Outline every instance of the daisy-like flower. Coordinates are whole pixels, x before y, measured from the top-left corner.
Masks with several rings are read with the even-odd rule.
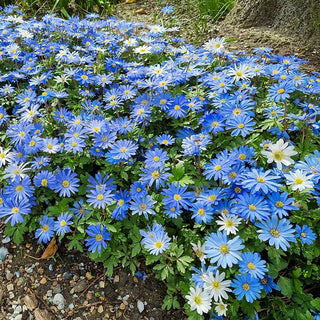
[[[198,314],[203,315],[201,314],[206,313],[210,310],[211,306],[211,298],[210,294],[199,287],[195,288],[191,287],[189,295],[186,295],[186,298],[188,301],[189,306],[190,304],[191,310],[196,310]]]
[[[242,239],[238,236],[232,239],[229,239],[225,231],[223,233],[219,231],[216,233],[211,233],[210,236],[206,237],[205,246],[205,252],[210,259],[211,257],[210,263],[217,263],[218,266],[222,265],[222,268],[231,267],[235,264],[237,264],[239,259],[241,261],[241,254],[239,250],[243,249],[245,247],[242,243]]]
[[[214,38],[206,42],[203,46],[204,49],[207,50],[212,53],[220,53],[224,51],[225,49],[224,44],[225,46],[225,38],[221,38],[217,37],[218,38]]]
[[[19,164],[15,163],[12,163],[7,166],[4,172],[6,174],[2,177],[9,180],[9,177],[12,181],[15,180],[16,176],[17,176],[21,179],[22,179],[27,176],[26,172],[29,171],[29,168],[25,167],[29,164],[27,163],[23,163]]]
[[[290,245],[289,242],[296,242],[295,236],[292,234],[296,231],[292,227],[289,220],[285,219],[278,220],[277,214],[272,216],[272,217],[260,223],[256,223],[256,227],[261,228],[257,231],[259,235],[258,238],[263,241],[269,241],[269,245],[274,245],[277,250],[281,247],[285,252]]]
[[[148,46],[145,45],[141,46],[134,48],[134,53],[145,54],[151,53],[151,46]]]
[[[218,316],[226,316],[227,308],[227,304],[223,303],[225,302],[219,301],[221,302],[216,302],[215,305],[215,312],[216,312]]]
[[[206,256],[204,252],[205,248],[205,244],[201,244],[200,239],[197,244],[193,243],[191,243],[193,251],[194,251],[196,256],[198,257],[201,262],[205,261],[206,257]]]
[[[107,226],[102,227],[99,222],[96,226],[94,225],[90,225],[85,231],[90,237],[86,239],[85,239],[87,247],[88,246],[89,246],[88,250],[94,253],[94,252],[98,251],[100,255],[101,251],[102,246],[105,250],[107,248],[107,244],[106,241],[110,240],[110,233],[106,232]]]
[[[205,275],[204,282],[204,288],[213,298],[215,302],[221,301],[223,299],[221,298],[228,299],[228,295],[227,292],[231,292],[232,291],[229,287],[232,281],[228,280],[224,280],[225,278],[225,273],[223,272],[220,274],[218,269],[217,271],[214,275],[212,271]]]
[[[65,196],[69,197],[74,193],[78,191],[79,183],[80,180],[77,178],[77,174],[71,171],[71,169],[65,169],[61,171],[54,177],[56,178],[54,190],[58,193],[59,191],[59,196]]]
[[[299,169],[293,172],[289,172],[288,174],[284,174],[287,180],[286,184],[292,186],[292,190],[294,191],[298,190],[301,191],[308,188],[311,189],[314,187],[314,183],[310,180],[313,178],[313,175],[309,175],[301,170]]]
[[[148,251],[152,254],[156,255],[160,254],[166,250],[170,247],[170,238],[169,238],[167,233],[163,230],[157,230],[150,234],[142,240],[142,243]]]
[[[74,224],[73,223],[71,220],[72,218],[72,214],[64,213],[62,212],[57,221],[55,221],[54,226],[54,228],[58,236],[63,235],[68,232],[70,232],[69,224],[70,225]]]
[[[248,80],[253,76],[253,72],[249,65],[243,64],[239,64],[241,65],[236,65],[232,68],[229,69],[228,74],[228,75],[232,77],[234,82],[242,80]]]
[[[265,275],[268,270],[266,267],[266,262],[265,260],[261,260],[261,257],[259,253],[255,252],[254,253],[250,252],[245,252],[247,253],[242,253],[242,259],[239,263],[239,272],[243,273],[247,273],[251,275],[253,278],[257,278],[262,279]]]
[[[12,158],[13,160],[14,155],[11,151],[10,153],[10,149],[3,149],[3,147],[0,147],[0,168],[6,164],[7,162],[11,162]]]
[[[47,243],[51,239],[54,234],[54,219],[53,217],[49,217],[46,215],[41,218],[40,219],[40,225],[41,227],[36,230],[35,235],[36,238],[39,238],[38,242],[41,243]]]
[[[235,234],[238,232],[238,228],[237,228],[240,224],[242,220],[243,219],[236,215],[224,214],[222,213],[218,220],[216,220],[217,225],[219,225],[220,226],[218,230],[222,231],[224,230],[227,234],[227,235],[231,234]]]
[[[282,169],[282,165],[288,166],[292,164],[294,164],[294,160],[293,160],[289,157],[296,155],[297,153],[298,152],[294,151],[294,146],[288,146],[288,142],[284,142],[284,141],[285,140],[281,139],[274,144],[269,144],[269,150],[271,151],[262,150],[261,154],[266,156],[267,158],[267,162],[270,163],[275,162],[277,166],[277,169],[281,170]]]

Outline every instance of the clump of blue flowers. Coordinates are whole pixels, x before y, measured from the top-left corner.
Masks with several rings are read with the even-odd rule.
[[[153,272],[168,284],[168,295],[164,302],[164,308],[181,307],[177,292],[186,298],[185,308],[190,319],[202,319],[205,313],[215,314],[217,319],[246,319],[311,319],[320,312],[318,292],[319,275],[320,191],[320,153],[319,149],[320,119],[320,78],[318,73],[306,74],[302,68],[304,61],[294,56],[281,57],[274,54],[270,48],[257,48],[254,55],[228,52],[226,38],[214,38],[197,48],[169,35],[171,29],[159,24],[147,25],[91,15],[82,20],[75,16],[65,20],[49,14],[38,20],[28,19],[13,5],[0,10],[0,174],[2,182],[0,192],[0,217],[6,223],[6,233],[20,244],[25,232],[32,232],[40,244],[47,244],[55,237],[66,240],[69,249],[88,250],[93,261],[102,261],[110,277],[115,266],[122,264],[136,274],[138,268],[147,273]],[[163,15],[173,13],[173,6],[162,8]]]

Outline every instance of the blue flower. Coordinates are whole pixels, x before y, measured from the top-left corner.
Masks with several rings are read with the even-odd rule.
[[[88,209],[84,208],[83,203],[84,202],[82,198],[78,201],[75,201],[73,204],[73,208],[70,208],[70,210],[75,216],[76,217],[80,219],[85,217],[90,211]]]
[[[191,217],[191,218],[195,219],[196,223],[200,224],[205,223],[210,223],[213,218],[214,211],[213,207],[209,204],[205,204],[204,202],[200,201],[199,201],[191,205],[193,206],[190,209],[193,213]]]
[[[294,91],[295,89],[293,85],[288,83],[289,82],[281,82],[279,83],[274,83],[274,84],[270,86],[269,90],[268,97],[270,100],[275,102],[279,101],[283,101],[283,102],[288,98],[290,97],[290,93]]]
[[[106,241],[110,240],[110,233],[106,232],[107,226],[102,227],[99,222],[96,226],[94,225],[90,225],[85,231],[90,237],[86,239],[85,238],[86,244],[89,247],[88,250],[94,253],[95,253],[97,250],[100,255],[101,251],[102,246],[105,250],[107,248],[107,244]]]
[[[169,168],[165,167],[167,168],[163,168],[157,169],[151,168],[141,169],[143,173],[139,175],[142,178],[140,178],[143,183],[148,184],[150,188],[154,183],[154,181],[156,185],[156,189],[159,190],[160,186],[164,187],[164,182],[172,175],[168,173],[165,172],[169,170]]]
[[[280,287],[276,284],[274,282],[272,277],[268,275],[265,275],[264,278],[260,279],[261,285],[262,283],[263,288],[267,294],[272,292],[272,289],[279,290],[280,290]]]
[[[258,238],[263,241],[269,241],[269,245],[274,245],[278,249],[281,247],[285,252],[290,245],[289,242],[296,242],[295,236],[292,234],[296,231],[292,227],[289,220],[285,219],[279,220],[277,216],[273,215],[272,217],[260,223],[256,223],[256,226],[261,229],[257,231],[259,235]]]
[[[9,197],[19,201],[23,200],[27,200],[33,196],[33,193],[35,188],[31,184],[31,180],[28,176],[24,176],[21,180],[17,175],[13,181],[11,181],[10,185],[5,186],[4,190],[4,194]]]
[[[253,121],[251,117],[247,115],[243,115],[243,116],[234,117],[228,120],[226,129],[233,129],[232,133],[231,131],[231,136],[238,136],[239,134],[243,137],[246,137],[250,132],[254,130],[253,126],[257,123]]]
[[[63,236],[65,233],[70,232],[69,224],[70,225],[72,225],[74,223],[70,220],[72,219],[72,215],[67,213],[61,213],[61,214],[58,218],[58,219],[54,224],[54,228],[58,236]]]
[[[96,185],[95,189],[91,189],[89,194],[87,194],[88,202],[91,205],[95,208],[104,209],[111,203],[113,199],[113,194],[112,196],[111,190],[107,189],[105,185],[101,185],[101,187]]]
[[[173,12],[174,8],[172,5],[168,5],[168,6],[163,7],[161,10],[163,14],[169,14]]]
[[[291,204],[296,200],[293,198],[288,198],[289,194],[285,192],[281,193],[279,191],[268,195],[268,203],[273,214],[277,214],[280,219],[284,216],[288,216],[288,211],[294,210],[298,210],[298,207],[297,207]]]
[[[56,183],[56,179],[54,174],[53,173],[46,170],[43,170],[35,175],[33,181],[35,186],[40,187],[47,187],[52,190],[55,188]]]
[[[313,243],[316,238],[316,234],[312,231],[311,227],[304,225],[301,228],[298,224],[296,227],[296,233],[295,237],[300,239],[302,244],[306,244],[305,243],[309,245]]]
[[[166,197],[163,199],[163,203],[167,206],[172,206],[176,208],[178,210],[182,208],[187,209],[191,206],[191,202],[192,201],[188,200],[193,198],[193,194],[190,192],[185,191],[187,190],[188,186],[180,187],[180,185],[178,181],[176,186],[174,183],[168,184],[169,189],[163,189],[162,193],[160,193]]]
[[[242,253],[242,259],[239,263],[239,272],[243,273],[247,273],[251,275],[254,278],[258,278],[262,279],[265,275],[268,270],[266,267],[266,262],[265,260],[261,260],[261,257],[259,253],[255,252],[254,253],[250,252],[245,252],[247,253]]]
[[[23,223],[24,220],[22,215],[26,215],[30,213],[31,211],[31,205],[29,201],[29,199],[25,198],[18,200],[17,198],[13,198],[5,197],[3,201],[3,206],[1,206],[0,217],[0,218],[8,216],[8,217],[5,221],[5,223],[11,222],[11,226],[13,226],[17,223],[19,222]]]
[[[251,303],[257,299],[260,298],[260,293],[263,288],[261,284],[259,279],[257,279],[253,278],[250,274],[245,274],[247,275],[241,274],[242,275],[237,274],[235,279],[231,284],[232,287],[235,288],[233,291],[237,296],[238,301],[245,297],[245,298],[247,302]]]
[[[148,233],[143,232],[142,233],[140,229],[140,232],[143,236],[142,242],[141,242],[148,251],[152,254],[157,255],[162,253],[170,247],[170,241],[171,239],[169,238],[167,233],[163,230],[161,225],[161,227],[159,228],[154,228],[153,226],[153,231]],[[148,227],[150,231],[150,227],[148,226]]]
[[[268,194],[270,191],[277,192],[280,185],[274,181],[279,180],[280,176],[275,176],[271,174],[271,170],[264,171],[264,169],[262,168],[258,168],[258,170],[254,168],[249,172],[244,176],[246,177],[242,184],[246,189],[251,190],[252,193],[258,192],[261,190],[264,194]]]
[[[54,218],[52,217],[49,218],[47,215],[44,215],[39,221],[41,227],[36,230],[35,235],[36,238],[39,238],[38,242],[41,243],[46,243],[50,241],[54,234]]]
[[[205,246],[205,252],[208,258],[211,258],[210,263],[217,263],[217,266],[221,266],[224,268],[228,267],[232,267],[233,265],[238,263],[238,261],[242,259],[241,256],[240,250],[244,248],[244,246],[242,243],[242,239],[238,236],[232,239],[229,239],[225,231],[221,232],[217,230],[217,233],[212,233],[206,237]]]
[[[81,181],[77,178],[77,174],[71,171],[71,169],[66,169],[59,171],[55,176],[56,181],[55,182],[54,192],[59,192],[59,196],[65,196],[70,197],[70,196],[78,191],[78,186],[79,186],[78,182]]]
[[[201,269],[198,269],[194,267],[192,267],[192,270],[195,272],[192,274],[192,278],[191,276],[190,281],[192,281],[196,287],[203,287],[204,283],[205,276],[210,272],[211,272],[214,274],[216,273],[217,269],[218,268],[210,265],[207,269],[204,262],[202,260],[201,265]]]
[[[157,169],[158,168],[162,168],[164,165],[165,161],[169,159],[167,155],[167,152],[159,148],[155,148],[157,149],[147,151],[147,152],[145,156],[146,158],[145,163],[145,167]]]
[[[125,217],[127,213],[130,203],[131,198],[130,194],[128,190],[124,190],[120,189],[120,191],[117,191],[114,196],[117,206],[113,211],[111,217],[116,220],[123,220]]]
[[[232,208],[232,212],[238,214],[246,220],[253,222],[257,219],[260,220],[265,220],[270,216],[271,212],[266,200],[259,194],[242,193],[237,198],[237,204]]]
[[[125,161],[135,155],[137,148],[138,150],[138,145],[134,141],[126,140],[120,140],[115,143],[114,143],[109,152],[110,157],[111,157],[120,161]]]
[[[133,215],[137,213],[140,215],[144,215],[147,220],[148,218],[148,214],[150,215],[154,215],[155,213],[155,211],[153,209],[155,203],[158,203],[155,201],[151,199],[153,198],[149,195],[146,195],[142,197],[133,197],[131,203],[130,208],[132,211],[132,213]]]

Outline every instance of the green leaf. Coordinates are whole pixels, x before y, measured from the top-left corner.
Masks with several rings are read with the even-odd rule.
[[[19,245],[23,240],[24,239],[23,234],[18,228],[14,233],[13,235],[13,239],[16,244]]]
[[[317,309],[317,311],[320,311],[320,298],[318,297],[319,298],[315,298],[312,302],[311,300],[311,306],[312,304],[313,308]]]
[[[135,257],[137,255],[141,252],[141,247],[140,243],[137,243],[132,249],[131,257]]]
[[[281,293],[286,296],[290,298],[292,297],[293,291],[294,289],[292,279],[290,279],[286,277],[281,276],[277,283],[281,290]]]

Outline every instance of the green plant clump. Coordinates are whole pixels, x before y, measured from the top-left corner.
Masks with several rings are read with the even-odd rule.
[[[120,21],[115,18],[102,19],[96,14],[63,19],[49,13],[40,19],[28,19],[14,6],[10,5],[0,10],[0,180],[0,217],[6,224],[5,233],[18,244],[22,242],[26,233],[31,233],[42,246],[46,246],[54,237],[58,242],[65,241],[70,249],[88,252],[92,260],[102,262],[111,277],[115,266],[129,267],[133,274],[138,270],[153,273],[169,285],[163,308],[184,308],[190,319],[203,319],[207,313],[214,319],[314,319],[320,311],[319,283],[320,225],[320,154],[319,150],[320,118],[319,96],[320,82],[319,74],[306,74],[300,71],[301,60],[293,56],[285,57],[274,55],[269,47],[256,48],[254,56],[227,52],[225,38],[212,39],[199,48],[186,43],[180,38],[170,37],[170,27]],[[165,7],[162,14],[171,14],[173,7]],[[181,306],[181,294],[186,300]]]

